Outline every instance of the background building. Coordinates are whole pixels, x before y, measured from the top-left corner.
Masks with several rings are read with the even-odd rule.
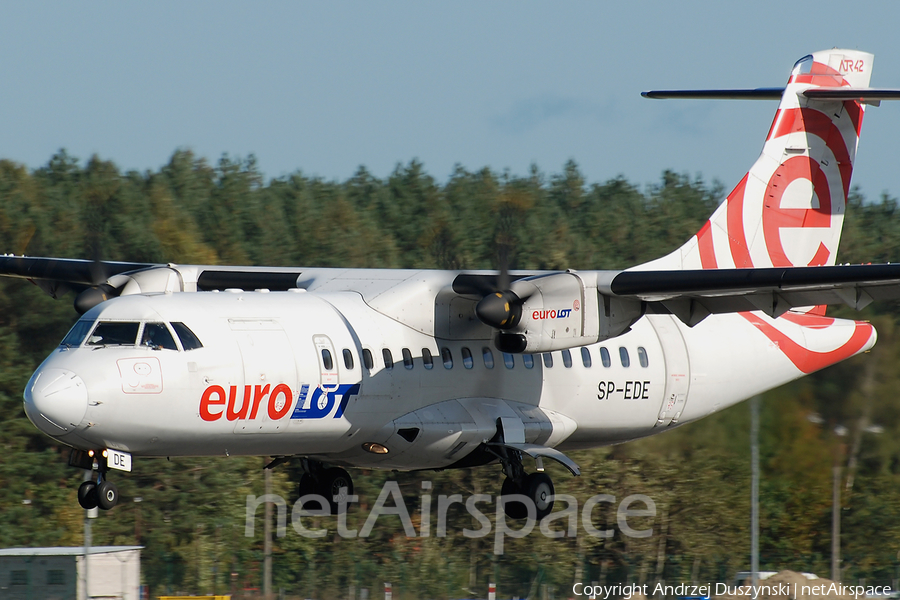
[[[143,546],[98,546],[89,549],[87,570],[84,561],[84,547],[18,548],[0,549],[0,598],[7,600],[84,600],[90,599],[140,600],[140,552]]]

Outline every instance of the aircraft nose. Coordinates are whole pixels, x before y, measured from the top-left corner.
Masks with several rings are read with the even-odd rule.
[[[87,408],[88,395],[85,383],[77,374],[67,370],[55,368],[46,368],[38,371],[29,382],[24,393],[25,410],[28,417],[37,428],[51,436],[60,437],[72,431],[81,423]]]

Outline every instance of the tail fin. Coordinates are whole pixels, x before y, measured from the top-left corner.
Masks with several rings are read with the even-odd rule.
[[[759,159],[695,236],[673,253],[634,268],[638,270],[666,270],[833,265],[836,258],[852,171],[865,107],[864,98],[812,99],[816,92],[805,93],[815,88],[868,88],[874,55],[858,51],[833,49],[814,53],[801,59],[795,64]],[[719,97],[739,97],[722,90]]]

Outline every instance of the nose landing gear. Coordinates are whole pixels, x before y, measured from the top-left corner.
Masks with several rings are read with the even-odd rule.
[[[118,504],[119,494],[116,485],[100,476],[98,482],[91,480],[86,481],[81,484],[78,489],[78,501],[81,507],[87,510],[99,507],[104,510],[110,510]]]
[[[96,478],[85,481],[79,486],[77,496],[79,505],[87,511],[98,507],[104,510],[110,510],[118,504],[119,496],[117,486],[107,479],[106,475],[108,471],[105,458],[96,455],[97,474]],[[88,470],[93,470],[95,457],[88,453],[81,451],[73,450],[69,460],[69,465]]]

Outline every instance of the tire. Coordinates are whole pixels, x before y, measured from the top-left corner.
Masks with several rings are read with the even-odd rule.
[[[117,487],[112,483],[104,479],[96,488],[97,502],[99,507],[104,510],[109,510],[116,506],[119,498]]]
[[[504,502],[504,512],[508,518],[516,520],[523,520],[527,518],[528,514],[527,507],[523,502],[514,501]],[[507,477],[504,481],[501,490],[501,497],[504,498],[511,495],[518,494],[524,494],[524,491],[517,485],[513,479]]]
[[[78,502],[81,507],[86,510],[90,510],[96,508],[98,505],[98,496],[96,492],[97,483],[93,481],[89,480],[83,482],[79,487],[77,492]]]
[[[337,515],[339,502],[333,498],[340,496],[338,500],[344,500],[349,496],[353,494],[353,485],[351,476],[343,468],[333,467],[324,471],[319,480],[318,493],[327,499],[331,507],[331,514]],[[346,492],[341,494],[341,488],[346,488]]]
[[[321,499],[328,500],[323,498],[320,489],[312,475],[305,473],[301,476],[298,486],[299,495],[298,500],[306,496],[318,496],[320,499],[311,498],[302,504],[303,510],[314,510],[318,511],[327,510],[331,511],[331,503],[327,501],[321,501]]]
[[[525,481],[526,494],[535,504],[537,521],[551,513],[554,503],[552,499],[555,492],[551,478],[545,473],[538,472],[528,475]]]

